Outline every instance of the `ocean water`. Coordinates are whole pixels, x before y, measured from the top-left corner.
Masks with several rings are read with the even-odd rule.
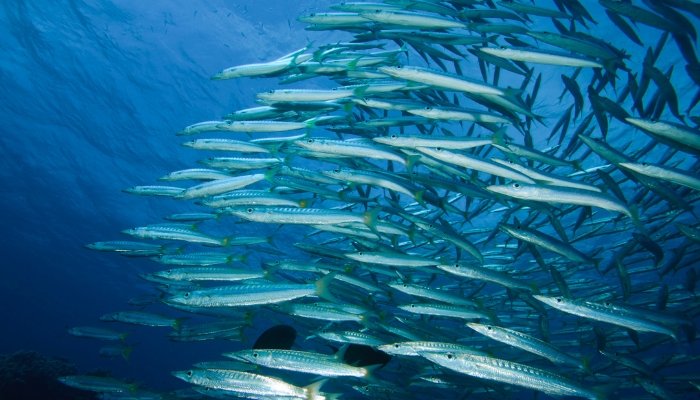
[[[131,195],[122,191],[131,186],[160,184],[156,179],[172,171],[196,167],[205,154],[180,145],[197,137],[175,136],[186,126],[255,105],[256,94],[281,87],[277,77],[211,81],[211,76],[229,66],[269,61],[307,46],[312,49],[353,38],[350,32],[308,31],[296,16],[329,10],[333,1],[34,1],[4,0],[0,6],[0,121],[1,230],[0,293],[0,354],[26,349],[71,360],[82,373],[99,370],[158,393],[191,386],[170,375],[201,361],[220,359],[220,353],[250,348],[260,333],[274,324],[290,324],[300,331],[294,348],[327,353],[333,349],[319,338],[305,339],[327,323],[290,316],[269,307],[251,307],[252,321],[240,341],[175,342],[168,339],[169,329],[100,322],[102,314],[134,308],[128,300],[157,292],[154,284],[138,276],[165,268],[148,259],[87,250],[85,244],[109,240],[130,240],[121,230],[160,222],[172,213],[203,211],[190,201]],[[675,222],[698,228],[696,191],[666,182],[662,188],[688,204],[686,210],[655,193],[636,198],[641,185],[627,180],[620,185],[631,208],[640,214],[646,232],[615,212],[597,209],[593,218],[611,218],[601,229],[619,232],[576,242],[579,249],[608,266],[619,248],[643,232],[662,247],[663,259],[655,262],[653,245],[636,245],[620,266],[602,276],[593,265],[570,267],[573,272],[565,277],[575,295],[657,309],[657,293],[665,285],[671,293],[667,313],[688,318],[687,328],[674,327],[678,342],[657,333],[639,333],[640,347],[623,330],[601,322],[589,323],[548,307],[547,317],[550,332],[574,355],[588,357],[601,376],[590,378],[564,368],[563,374],[591,386],[606,386],[627,396],[648,396],[633,379],[643,375],[605,359],[596,353],[592,325],[604,330],[611,340],[610,348],[633,355],[658,368],[652,378],[680,398],[697,398],[697,347],[694,337],[698,319],[695,272],[699,263],[698,240],[682,235]],[[355,304],[370,307],[380,323],[419,331],[426,340],[437,339],[473,344],[498,357],[556,371],[558,366],[479,337],[460,320],[442,317],[417,317],[395,306],[421,300],[386,289],[392,295],[369,303],[355,294]],[[482,387],[480,381],[419,360],[396,357],[376,373],[378,384],[404,386],[413,383],[415,397],[457,398]],[[445,273],[427,273],[396,267],[406,279],[484,300],[511,329],[527,326],[535,336],[540,314],[500,286],[456,278]],[[305,238],[312,228],[245,223],[231,216],[203,227],[218,235],[275,235],[275,247],[243,249],[251,269],[265,261],[293,257],[310,263],[318,257],[291,247],[292,242],[320,243],[337,236],[324,234]],[[576,68],[533,64],[535,75],[519,95],[524,99],[532,92],[537,75],[541,81],[531,110],[544,119],[526,126],[534,147],[542,151],[556,144],[547,137],[573,98],[564,92],[561,75],[572,76]],[[640,162],[663,163],[698,177],[697,153],[680,151],[607,114],[608,126],[607,143]],[[483,234],[464,236],[475,241],[496,235],[478,247],[483,253],[517,255],[505,270],[515,275],[536,265],[530,252],[497,228],[506,208],[519,203],[502,200],[470,220],[448,221],[458,231],[484,228]],[[683,51],[669,35],[654,66],[670,78],[683,120],[676,118],[667,102],[657,118],[685,125],[697,133],[697,83],[689,76]],[[597,22],[576,29],[612,43],[630,56],[625,61],[635,79],[641,80],[645,53],[658,45],[663,31],[641,23],[632,24],[644,46],[635,45],[609,19],[598,2],[584,2]],[[105,343],[70,336],[67,329],[77,326],[103,326],[129,333],[125,341],[134,349],[129,359],[100,357],[99,350]],[[583,115],[572,119],[562,146],[553,152],[560,155],[591,108],[587,85],[593,74],[584,68],[577,79],[585,100]],[[488,396],[533,397],[534,391],[490,381]],[[565,157],[589,168],[609,163],[583,147]],[[433,244],[408,251],[455,261],[454,249],[448,244],[442,248]],[[542,293],[560,294],[549,275],[540,271],[522,279],[542,288]],[[157,302],[143,310],[190,319],[185,322],[207,321],[205,317],[184,313]],[[613,100],[625,90],[629,75],[619,68],[616,83],[596,92]],[[338,378],[323,388],[350,398],[362,396],[349,387],[360,382]],[[340,85],[326,76],[285,85],[294,88],[326,89]],[[477,57],[464,50],[463,75],[482,80]],[[438,67],[407,45],[408,54],[397,58],[401,64]],[[303,386],[312,382],[315,377],[263,369],[267,375],[285,378]],[[293,156],[289,163],[316,169],[332,169],[331,164]],[[530,31],[554,29],[550,19],[534,16],[525,26]],[[522,77],[502,70],[498,86],[519,88]],[[446,377],[448,385],[430,385],[414,375],[426,371]],[[670,274],[658,273],[681,246],[686,252]],[[355,271],[356,276],[384,287],[391,278]],[[436,122],[460,135],[471,127],[471,123]],[[601,138],[600,123],[595,117],[585,135]],[[627,268],[632,292],[627,297],[619,273]],[[330,130],[314,126],[311,136],[337,138]],[[613,193],[601,178],[590,173],[585,180]],[[544,217],[531,227],[557,235]],[[577,212],[560,218],[570,235]],[[291,273],[273,279],[309,281],[309,276]],[[658,87],[653,80],[643,103],[650,103]],[[512,126],[507,133],[522,145],[524,137]],[[663,369],[664,356],[671,354],[678,365]],[[347,323],[329,327],[359,330],[363,325]],[[618,182],[625,177],[613,166],[607,170]],[[628,99],[620,103],[629,114],[637,116]],[[400,194],[400,204],[408,210],[412,199]],[[477,126],[475,135],[490,136],[489,128]],[[602,285],[611,288],[609,299],[598,292]],[[387,191],[375,190],[371,194],[388,200]],[[537,2],[537,6],[554,9],[553,1]],[[514,213],[522,221],[528,218],[527,209]],[[404,339],[382,333],[387,343]],[[487,203],[488,198],[476,198],[470,207]],[[574,173],[575,169],[558,168],[556,174]],[[493,180],[480,172],[481,186]],[[505,157],[496,150],[481,157]],[[337,251],[353,251],[347,241]],[[683,11],[695,28],[698,19]],[[668,210],[682,210],[678,215],[661,215]],[[388,40],[384,50],[400,48]],[[371,161],[376,167],[387,168],[387,163]],[[386,398],[404,398],[398,392]],[[500,38],[497,45],[512,45]],[[556,336],[568,328],[575,332]],[[313,207],[325,206],[317,199]]]

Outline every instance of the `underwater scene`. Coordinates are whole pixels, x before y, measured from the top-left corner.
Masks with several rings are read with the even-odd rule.
[[[4,1],[0,5],[0,89],[2,206],[0,281],[0,400],[25,399],[616,399],[700,399],[700,346],[696,339],[700,310],[697,288],[700,259],[700,64],[697,53],[700,3],[690,0],[396,0],[345,2],[328,0]]]

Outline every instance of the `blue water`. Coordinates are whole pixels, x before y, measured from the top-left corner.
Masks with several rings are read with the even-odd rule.
[[[104,361],[97,354],[100,343],[77,340],[66,333],[67,326],[89,325],[104,313],[124,308],[126,301],[149,287],[135,273],[146,270],[147,261],[108,256],[87,250],[82,246],[95,241],[124,239],[118,231],[161,218],[163,212],[177,212],[178,204],[128,195],[120,191],[136,184],[148,184],[168,172],[194,164],[197,155],[181,146],[174,133],[193,122],[217,118],[236,109],[252,106],[254,94],[271,86],[274,80],[211,82],[208,77],[227,66],[271,59],[305,46],[316,34],[305,32],[294,16],[312,11],[328,1],[271,2],[262,7],[258,1],[121,1],[116,3],[99,1],[3,1],[0,7],[0,99],[0,113],[3,123],[0,139],[1,225],[0,297],[2,326],[0,354],[26,348],[74,360],[82,369],[107,368],[122,376],[144,381],[158,388],[176,384],[168,354],[193,351],[163,339],[164,333],[145,329],[133,335],[138,347],[129,363]]]
[[[276,79],[210,81],[210,76],[224,67],[273,59],[309,44],[333,42],[348,37],[334,33],[308,32],[295,16],[328,8],[332,1],[179,0],[169,1],[36,1],[4,0],[0,6],[0,243],[0,354],[26,348],[72,360],[83,372],[99,369],[109,370],[117,377],[138,382],[151,389],[168,389],[187,386],[170,375],[171,370],[186,368],[194,362],[215,358],[223,351],[241,348],[213,343],[178,343],[166,340],[166,329],[126,327],[135,349],[129,361],[102,359],[97,352],[102,343],[77,339],[66,334],[68,326],[94,325],[101,314],[125,309],[128,299],[152,291],[152,285],[139,278],[137,273],[154,270],[151,261],[89,251],[83,245],[97,241],[126,239],[119,231],[157,221],[164,215],[188,209],[176,201],[128,195],[120,191],[133,185],[150,184],[169,171],[192,167],[201,156],[181,146],[182,139],[173,133],[195,122],[216,119],[233,110],[254,106],[255,93],[276,87]],[[694,85],[684,76],[680,54],[673,51],[663,65],[679,64],[673,77],[679,94],[692,97]],[[543,78],[541,98],[550,99],[560,94],[559,70]],[[653,47],[658,33],[640,30],[642,38]],[[543,99],[535,110],[544,114],[557,107]],[[597,35],[617,35],[608,24]],[[244,343],[250,344],[258,331],[254,329]],[[644,48],[630,48],[638,59]]]

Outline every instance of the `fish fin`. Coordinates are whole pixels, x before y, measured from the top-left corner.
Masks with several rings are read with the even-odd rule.
[[[177,331],[178,331],[181,329],[182,323],[188,318],[184,318],[176,318],[174,322],[172,328]]]
[[[406,168],[408,172],[411,172],[416,162],[420,160],[421,159],[421,155],[408,155],[406,158]]]
[[[124,359],[124,360],[128,361],[131,353],[133,352],[133,347],[128,346],[121,351],[121,354]]]
[[[309,130],[315,127],[317,122],[322,118],[320,117],[315,117],[313,118],[308,119],[304,121],[303,121],[306,125],[307,130]]]
[[[581,359],[581,368],[584,372],[589,373],[591,372],[590,365],[590,358],[585,356],[584,355]]]
[[[363,218],[363,222],[369,227],[371,231],[377,234],[379,234],[376,229],[376,225],[378,221],[378,214],[380,210],[379,208],[375,208],[364,213]]]
[[[349,344],[345,343],[338,349],[334,355],[334,356],[337,360],[342,362],[343,361],[348,348],[349,348]]]
[[[602,385],[593,387],[592,390],[594,395],[593,399],[598,400],[607,400],[611,395],[618,387],[619,383],[612,383],[610,384]]]
[[[384,364],[372,364],[374,365],[370,365],[363,367],[366,371],[364,378],[371,382],[379,383],[381,381],[374,376],[374,371],[384,366]]]
[[[306,393],[307,399],[315,399],[319,397],[320,390],[323,385],[329,380],[327,379],[323,379],[318,381],[317,381],[310,384],[304,387],[304,389]],[[328,398],[328,396],[325,397]]]
[[[369,87],[369,85],[361,85],[353,90],[353,95],[357,97],[364,97],[365,92],[366,92]]]
[[[328,301],[332,302],[337,303],[338,301],[333,294],[329,291],[330,282],[334,280],[336,273],[332,272],[325,275],[321,278],[315,282],[316,294],[320,297]]]
[[[629,212],[629,217],[631,218],[633,223],[641,232],[645,232],[644,226],[643,225],[640,221],[639,216],[639,209],[637,205],[633,204],[628,207],[630,214]]]
[[[417,190],[413,195],[414,199],[420,204],[424,206],[426,205],[425,201],[423,200],[423,196],[425,192],[425,190]]]
[[[498,145],[504,146],[508,143],[506,143],[505,134],[505,129],[499,129],[495,132],[494,132],[491,139],[493,144]]]

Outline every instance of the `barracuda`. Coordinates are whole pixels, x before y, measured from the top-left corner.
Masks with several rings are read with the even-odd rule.
[[[575,299],[569,299],[562,297],[550,297],[534,295],[536,299],[558,310],[585,318],[617,325],[637,331],[658,333],[667,335],[671,337],[675,340],[678,340],[676,334],[666,326],[645,318],[618,310],[610,306],[590,301]]]
[[[401,156],[390,151],[385,150],[372,142],[363,142],[336,140],[317,138],[308,138],[310,139],[295,141],[294,144],[310,150],[316,152],[342,156],[363,157],[377,159],[394,161],[399,163],[405,165],[406,161]]]
[[[417,255],[406,254],[395,252],[366,252],[345,253],[344,256],[350,259],[365,263],[406,267],[425,267],[439,264],[439,261],[427,258]]]
[[[546,52],[542,50],[526,48],[515,48],[517,47],[504,48],[483,47],[479,50],[491,55],[511,60],[535,63],[556,65],[563,66],[580,67],[603,68],[602,64],[592,59],[588,59],[581,57],[575,57],[567,54],[550,51]]]
[[[441,264],[437,265],[437,268],[455,275],[475,279],[491,282],[498,284],[511,289],[516,289],[531,292],[536,290],[535,286],[513,278],[508,275],[508,274],[471,264],[463,263],[459,264]]]
[[[259,272],[220,267],[181,267],[155,272],[153,275],[171,280],[182,281],[238,281],[251,279],[262,278],[266,275],[264,271]]]
[[[479,378],[528,388],[552,395],[561,396],[572,396],[598,400],[602,398],[599,394],[580,386],[572,380],[545,370],[539,369],[505,360],[487,356],[481,356],[462,353],[440,353],[420,352],[421,356],[437,364],[460,373]]]
[[[524,175],[512,170],[490,162],[462,154],[450,152],[439,148],[434,148],[418,147],[417,150],[438,160],[465,168],[472,169],[493,175],[522,182],[535,184],[533,180]]]
[[[358,223],[370,223],[372,218],[370,214],[363,214],[346,211],[315,208],[276,207],[272,206],[267,207],[259,206],[253,207],[225,207],[222,212],[234,215],[247,220],[266,223],[277,223],[317,225],[322,224],[337,224],[357,222]]]
[[[230,139],[212,139],[197,139],[193,141],[183,143],[183,145],[194,149],[201,150],[230,151],[249,153],[267,153],[271,152],[267,148],[253,143]]]
[[[406,26],[413,29],[439,29],[462,28],[467,27],[464,23],[449,19],[443,18],[413,12],[397,11],[378,10],[370,12],[361,12],[361,16],[370,20],[381,23],[400,26]]]
[[[409,109],[407,110],[409,113],[431,119],[439,120],[462,121],[471,121],[483,123],[500,124],[510,124],[511,120],[499,115],[475,110],[452,108],[441,108],[429,106],[428,107]]]
[[[410,341],[406,342],[398,342],[379,346],[378,349],[392,355],[415,356],[420,356],[422,352],[439,353],[460,353],[486,356],[486,354],[480,351],[467,346],[452,343],[424,341]]]
[[[262,180],[265,178],[265,174],[253,174],[249,175],[238,176],[215,180],[188,188],[176,197],[183,199],[191,199],[212,196],[240,189],[253,184]]]
[[[295,371],[303,373],[308,373],[323,376],[333,377],[346,376],[363,378],[367,378],[371,369],[363,367],[358,367],[349,365],[342,362],[335,356],[303,351],[287,350],[276,350],[254,349],[252,350],[243,350],[231,353],[223,353],[224,356],[271,368]]]
[[[419,67],[412,66],[392,67],[385,66],[378,69],[379,71],[396,78],[425,84],[444,89],[456,91],[502,96],[506,94],[504,90],[488,84],[460,76],[450,74],[440,71]]]
[[[555,363],[567,365],[586,370],[586,366],[582,359],[578,359],[564,352],[551,344],[531,336],[515,330],[493,325],[486,325],[473,322],[466,323],[466,325],[477,332],[494,340],[516,347],[545,358]]]
[[[671,182],[688,187],[694,190],[700,190],[700,179],[695,176],[689,174],[688,171],[683,171],[678,169],[643,163],[644,164],[634,163],[619,163],[621,167],[625,168],[649,177]]]
[[[222,80],[243,77],[251,77],[267,75],[278,73],[295,65],[296,64],[300,64],[312,58],[312,54],[300,54],[296,56],[272,61],[265,63],[256,63],[240,65],[224,69],[220,72],[214,75],[211,79],[216,80]]]
[[[396,147],[405,147],[410,148],[427,147],[440,148],[454,150],[464,150],[476,147],[486,146],[491,144],[491,139],[463,137],[447,137],[422,135],[418,136],[412,135],[395,135],[377,137],[371,138],[375,142]]]
[[[595,261],[572,246],[553,237],[535,230],[522,227],[517,227],[505,224],[500,224],[498,228],[517,239],[534,244],[561,255],[574,262],[583,263],[595,263]]]
[[[212,180],[229,178],[232,176],[222,171],[213,169],[194,168],[182,170],[172,172],[165,176],[158,179],[165,181],[194,180]]]
[[[686,146],[697,152],[700,152],[700,132],[696,129],[694,130],[688,127],[664,121],[654,121],[629,117],[624,120],[644,131],[651,133],[659,137],[670,140],[677,144]]]
[[[563,187],[551,187],[521,183],[515,183],[508,185],[492,185],[485,188],[492,192],[519,199],[532,201],[597,207],[624,214],[632,218],[632,213],[626,206],[603,194],[590,191]]]
[[[246,395],[245,397],[256,396],[263,396],[267,397],[274,396],[278,398],[294,399],[319,400],[328,399],[319,390],[324,381],[320,381],[305,387],[299,387],[288,383],[283,380],[249,372],[216,370],[190,370],[186,371],[176,371],[172,374],[180,379],[193,384],[213,389],[220,389],[230,393],[238,393]]]
[[[327,285],[334,279],[332,273],[311,284],[294,284],[278,283],[244,284],[228,286],[215,287],[179,293],[166,298],[167,303],[198,307],[237,307],[279,303],[303,297],[315,295],[332,298]]]
[[[193,230],[169,227],[151,226],[145,226],[125,230],[121,232],[129,235],[141,238],[173,240],[216,246],[226,246],[228,242],[227,238],[222,239],[218,239]]]
[[[499,159],[492,158],[491,161],[495,162],[525,175],[537,182],[537,183],[552,186],[559,186],[591,191],[600,193],[601,191],[598,187],[562,177],[542,172],[542,171],[531,169],[516,163]]]

